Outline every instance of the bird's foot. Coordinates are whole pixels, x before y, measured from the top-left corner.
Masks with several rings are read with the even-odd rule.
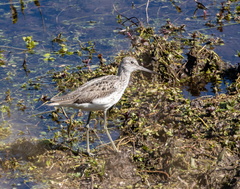
[[[83,152],[86,156],[93,157],[97,154],[92,153],[89,151],[85,151]]]
[[[90,157],[94,157],[96,154],[89,152],[87,152],[87,155]]]

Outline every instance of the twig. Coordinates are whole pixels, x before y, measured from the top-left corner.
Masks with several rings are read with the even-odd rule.
[[[70,119],[69,118],[65,111],[63,107],[61,107],[61,109],[63,113],[66,118],[66,119]]]
[[[121,25],[126,26],[124,25],[125,23],[126,22],[128,21],[132,23],[129,27],[133,25],[137,26],[138,27],[140,23],[141,26],[141,23],[137,17],[131,17],[129,18],[120,13],[115,6],[116,5],[113,5],[114,11],[117,12],[118,16],[119,14],[120,16],[125,18],[125,21],[122,22]],[[134,22],[133,19],[136,19],[137,21],[138,22]]]
[[[17,50],[26,51],[28,50],[26,49],[20,48],[7,46],[0,46],[0,48],[9,48]]]
[[[149,0],[147,0],[146,7],[146,16],[147,24],[149,24],[149,19],[148,12]]]

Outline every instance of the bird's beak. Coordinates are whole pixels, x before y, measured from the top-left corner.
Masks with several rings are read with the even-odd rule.
[[[149,72],[149,73],[160,74],[156,72],[148,69],[141,66],[139,66],[138,69],[142,71]]]

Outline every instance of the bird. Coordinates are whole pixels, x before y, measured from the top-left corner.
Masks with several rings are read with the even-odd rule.
[[[88,154],[91,154],[90,150],[89,137],[89,131],[90,129],[89,124],[91,117],[91,112],[100,110],[104,112],[104,123],[103,127],[111,143],[113,148],[117,152],[121,152],[117,148],[108,130],[107,125],[107,111],[120,100],[125,90],[129,84],[131,73],[135,71],[143,71],[151,73],[158,73],[143,67],[139,65],[135,57],[128,56],[123,58],[118,68],[118,71],[116,75],[108,75],[99,77],[91,80],[82,85],[75,90],[65,95],[61,96],[56,96],[51,98],[49,106],[64,107],[71,107],[76,109],[80,109],[84,111],[88,111],[89,112],[87,121],[86,125],[87,131],[86,130],[87,145],[86,150]]]

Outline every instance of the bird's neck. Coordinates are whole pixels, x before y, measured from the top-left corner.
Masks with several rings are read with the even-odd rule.
[[[127,81],[125,80],[129,81],[130,79],[131,73],[133,73],[129,71],[124,68],[120,67],[119,67],[117,76],[118,75],[120,78],[120,80],[124,80]]]

